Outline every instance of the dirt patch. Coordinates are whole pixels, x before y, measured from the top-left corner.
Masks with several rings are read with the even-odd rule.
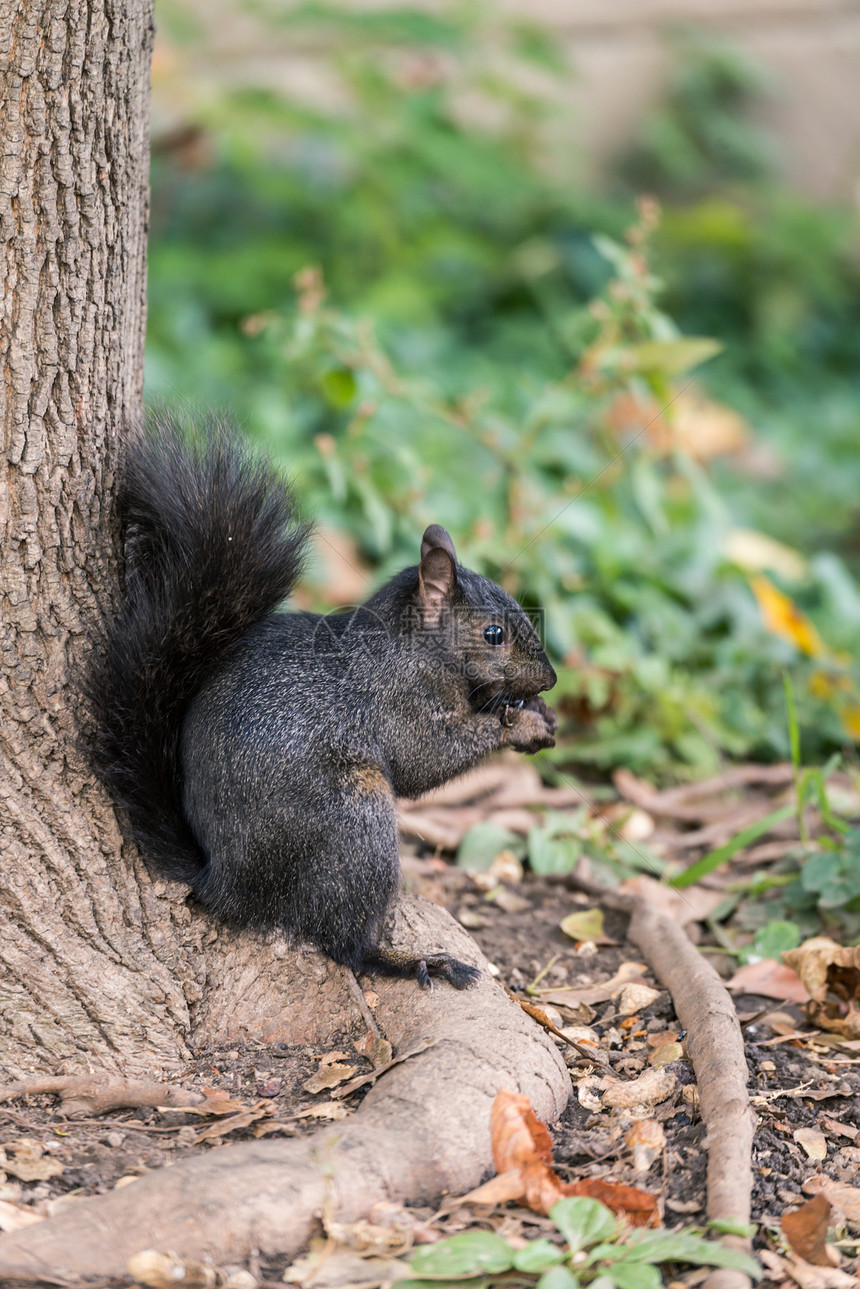
[[[513,995],[543,1006],[551,1022],[578,1045],[555,1039],[571,1074],[571,1099],[560,1120],[552,1125],[555,1169],[564,1182],[593,1177],[644,1189],[659,1198],[667,1226],[704,1220],[707,1157],[694,1080],[670,997],[642,964],[641,952],[626,939],[627,918],[607,909],[599,935],[577,941],[560,929],[563,918],[594,908],[595,900],[554,880],[512,870],[509,879],[458,869],[413,847],[403,861],[407,886],[447,907],[480,944],[499,980]],[[50,1216],[67,1210],[83,1197],[104,1193],[178,1161],[272,1133],[297,1137],[351,1112],[362,1100],[364,1087],[341,1099],[336,1076],[314,1093],[305,1084],[334,1066],[349,1066],[339,1084],[373,1069],[370,1061],[346,1038],[323,1049],[304,1045],[235,1044],[198,1051],[182,1078],[183,1090],[213,1097],[213,1090],[235,1105],[202,1114],[173,1109],[138,1108],[91,1119],[63,1119],[52,1097],[33,1097],[0,1105],[0,1141],[10,1165],[0,1183],[0,1198],[15,1209]],[[753,1218],[761,1224],[757,1247],[778,1245],[780,1217],[809,1197],[804,1189],[817,1175],[855,1186],[860,1168],[860,1056],[850,1045],[810,1030],[799,1005],[747,994],[734,998],[744,1032],[755,1116]],[[633,1118],[615,1112],[601,1101],[607,1077],[632,1081],[658,1063],[672,1073],[673,1089],[647,1108],[647,1117],[661,1128],[666,1143],[651,1154],[636,1151],[628,1135]],[[429,1210],[411,1210],[413,1221],[432,1223],[436,1232],[463,1229],[475,1214],[449,1208],[441,1219]],[[701,938],[700,948],[729,975],[734,965],[693,921],[689,932]],[[252,1260],[251,1271],[264,1282],[279,1281],[288,1259]],[[507,1210],[525,1238],[541,1230],[541,1220],[520,1210]],[[601,995],[602,986],[626,973],[641,993]],[[563,991],[573,989],[592,1001],[567,1005]]]

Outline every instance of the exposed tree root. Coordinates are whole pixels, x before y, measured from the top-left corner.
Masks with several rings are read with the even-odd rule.
[[[755,1121],[747,1093],[748,1073],[742,1036],[734,1005],[717,973],[692,944],[681,927],[662,914],[649,901],[637,896],[625,901],[632,914],[628,937],[639,947],[658,979],[668,989],[681,1025],[687,1031],[686,1050],[695,1071],[699,1091],[701,1112],[707,1134],[707,1219],[749,1224],[752,1183],[751,1154]],[[706,1289],[750,1289],[749,1277],[737,1271],[722,1269],[713,1271],[705,1282]],[[751,1254],[750,1240],[728,1235],[723,1243]]]
[[[487,975],[474,990],[460,993],[441,985],[426,993],[408,981],[375,981],[376,1019],[398,1051],[423,1039],[433,1039],[433,1046],[383,1075],[351,1118],[299,1140],[263,1141],[222,1148],[140,1178],[134,1184],[76,1204],[72,1211],[0,1238],[0,1277],[28,1280],[122,1274],[132,1254],[147,1248],[170,1249],[184,1257],[210,1257],[219,1264],[239,1261],[256,1250],[268,1255],[296,1253],[318,1227],[323,1207],[334,1221],[357,1221],[379,1200],[429,1201],[448,1190],[465,1191],[475,1186],[491,1163],[490,1112],[495,1093],[503,1086],[526,1094],[542,1120],[553,1122],[567,1103],[570,1077],[554,1045]],[[404,900],[398,909],[395,945],[439,944],[471,963],[479,960],[475,944],[445,912],[423,901]]]
[[[81,1118],[106,1113],[119,1108],[164,1106],[178,1108],[201,1103],[206,1099],[201,1094],[175,1086],[148,1080],[85,1076],[62,1076],[58,1077],[35,1077],[0,1086],[0,1102],[19,1097],[46,1093],[59,1095],[61,1099],[61,1113],[70,1118]]]

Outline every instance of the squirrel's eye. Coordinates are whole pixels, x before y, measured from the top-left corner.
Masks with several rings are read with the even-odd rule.
[[[483,635],[486,642],[492,646],[499,646],[504,642],[505,636],[504,628],[497,624],[491,624],[484,628]]]

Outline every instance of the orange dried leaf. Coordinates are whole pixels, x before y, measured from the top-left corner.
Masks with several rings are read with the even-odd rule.
[[[803,653],[811,657],[824,657],[828,655],[828,650],[816,629],[791,598],[778,589],[766,576],[760,574],[749,578],[750,585],[758,603],[766,629],[792,644]]]
[[[203,1102],[193,1105],[178,1107],[159,1107],[175,1113],[194,1114],[202,1116],[213,1115],[230,1115],[243,1112],[249,1108],[247,1104],[234,1099],[225,1090],[207,1086],[202,1089]]]
[[[740,968],[727,983],[727,987],[734,992],[755,994],[784,1001],[804,1002],[808,1001],[808,991],[795,970],[773,959],[763,959],[758,962],[746,964]]]
[[[550,1135],[544,1124],[535,1115],[527,1096],[500,1089],[494,1101],[491,1114],[491,1131],[494,1163],[499,1174],[517,1167],[528,1166],[537,1162],[550,1163],[552,1156],[552,1143]]]
[[[818,1194],[800,1207],[783,1214],[780,1223],[784,1235],[793,1250],[807,1262],[820,1266],[833,1265],[827,1251],[826,1238],[831,1209],[830,1201],[822,1194]]]
[[[462,1197],[464,1201],[476,1203],[495,1205],[522,1198],[524,1194],[524,1184],[522,1171],[517,1168],[498,1175]]]
[[[527,1097],[502,1088],[494,1099],[491,1115],[491,1132],[494,1162],[499,1175],[463,1197],[469,1201],[486,1204],[497,1204],[517,1199],[544,1215],[561,1196],[561,1184],[550,1168],[552,1148],[551,1138],[545,1126],[534,1113]]]
[[[584,1196],[598,1200],[617,1214],[623,1215],[631,1225],[639,1227],[658,1226],[662,1224],[657,1198],[641,1189],[597,1178],[587,1178],[566,1185],[563,1192],[567,1196]]]
[[[587,1195],[600,1200],[617,1213],[623,1213],[633,1225],[658,1225],[660,1220],[655,1197],[637,1189],[595,1179],[568,1184],[563,1183],[550,1167],[552,1144],[547,1129],[534,1113],[527,1097],[502,1088],[495,1098],[491,1118],[493,1153],[499,1176],[464,1197],[472,1202],[499,1203],[517,1199],[534,1211],[546,1215],[559,1199],[572,1195]]]
[[[805,1193],[823,1194],[830,1202],[831,1206],[839,1213],[840,1218],[856,1225],[860,1224],[860,1188],[837,1182],[823,1174],[818,1174],[806,1180],[802,1186]]]

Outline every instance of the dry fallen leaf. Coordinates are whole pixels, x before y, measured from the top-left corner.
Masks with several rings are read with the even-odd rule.
[[[325,1065],[321,1065],[317,1072],[303,1084],[303,1089],[312,1094],[338,1086],[357,1074],[359,1067],[336,1062]]]
[[[826,937],[816,937],[781,955],[785,963],[797,973],[811,998],[804,1009],[811,1024],[853,1039],[860,1038],[860,946],[844,947]]]
[[[717,891],[694,885],[683,890],[676,890],[665,883],[642,874],[622,882],[619,889],[622,893],[643,896],[661,912],[682,926],[708,918],[725,898],[725,892]]]
[[[230,1133],[249,1126],[258,1120],[269,1116],[273,1108],[271,1104],[262,1103],[261,1106],[247,1109],[241,1113],[219,1119],[196,1134],[193,1144],[199,1144],[208,1140],[216,1140]]]
[[[655,1105],[671,1096],[678,1086],[677,1077],[665,1067],[649,1067],[635,1079],[623,1083],[613,1082],[605,1090],[603,1096],[603,1104],[612,1108],[640,1114],[644,1117]]]
[[[319,1064],[320,1068],[331,1065],[337,1062],[342,1062],[349,1059],[350,1053],[338,1049],[323,1054],[319,1059]]]
[[[219,1116],[230,1115],[244,1111],[250,1108],[244,1103],[234,1099],[224,1090],[205,1086],[202,1090],[203,1101],[192,1105],[176,1107],[172,1106],[158,1106],[159,1110],[163,1113],[173,1113],[192,1114],[200,1116],[214,1115]]]
[[[514,885],[522,882],[524,874],[523,864],[510,849],[504,849],[496,855],[487,871],[499,882],[508,882]]]
[[[823,1194],[830,1202],[834,1210],[845,1220],[855,1225],[860,1225],[860,1188],[837,1182],[821,1173],[807,1179],[803,1184],[804,1194]]]
[[[797,1033],[797,1019],[788,1013],[776,1010],[761,1016],[756,1013],[750,1014],[756,1018],[757,1025],[764,1026],[772,1030],[774,1034],[780,1037],[790,1036],[794,1037]],[[806,1031],[806,1037],[810,1036]],[[766,1040],[767,1043],[773,1040]]]
[[[850,1124],[845,1124],[831,1118],[823,1116],[820,1121],[823,1129],[834,1135],[847,1137],[852,1141],[856,1139],[858,1135],[858,1128]]]
[[[311,1241],[310,1251],[300,1257],[289,1266],[282,1276],[285,1283],[292,1285],[307,1286],[311,1289],[350,1289],[350,1286],[389,1285],[409,1276],[409,1268],[403,1263],[389,1258],[367,1257],[350,1249],[333,1247],[330,1241]]]
[[[778,588],[763,574],[749,576],[749,583],[758,603],[766,629],[780,638],[786,640],[801,652],[811,657],[824,657],[828,651],[816,628],[790,597]]]
[[[683,1043],[677,1041],[666,1042],[661,1044],[653,1050],[649,1058],[649,1064],[655,1067],[666,1066],[684,1058],[684,1052]]]
[[[25,1182],[48,1180],[63,1173],[64,1165],[57,1160],[44,1155],[42,1144],[26,1140],[8,1142],[0,1151],[0,1171],[16,1177]]]
[[[564,1184],[551,1168],[552,1142],[546,1127],[536,1116],[527,1097],[502,1089],[494,1100],[491,1117],[493,1156],[498,1175],[464,1197],[467,1202],[497,1204],[516,1199],[534,1211],[545,1215],[560,1198],[573,1195],[587,1195],[600,1200],[617,1213],[623,1213],[632,1225],[659,1225],[657,1198],[646,1192],[597,1179]]]
[[[355,1041],[354,1046],[356,1051],[370,1061],[374,1069],[387,1064],[392,1060],[393,1050],[391,1043],[380,1034],[369,1031],[360,1039]]]
[[[305,1118],[316,1118],[328,1120],[337,1120],[347,1117],[350,1111],[343,1101],[335,1101],[331,1100],[310,1106],[298,1112],[294,1118],[300,1119]]]
[[[816,1128],[801,1127],[794,1131],[793,1138],[799,1144],[806,1154],[808,1158],[816,1162],[822,1162],[827,1157],[827,1140],[823,1133]]]
[[[565,917],[560,924],[560,929],[571,938],[577,941],[590,940],[595,940],[604,935],[604,918],[603,911],[599,908],[591,908],[572,913]]]
[[[642,434],[644,425],[649,444],[658,452],[680,452],[698,461],[707,461],[717,456],[738,453],[750,440],[749,426],[736,411],[726,405],[706,398],[692,389],[681,392],[673,402],[673,415],[668,416],[656,400],[644,394],[625,391],[614,396],[607,414],[609,427],[621,438],[632,432]]]
[[[817,1267],[799,1257],[786,1259],[768,1249],[761,1249],[758,1257],[781,1284],[788,1278],[792,1278],[801,1289],[857,1289],[857,1278],[834,1267]]]
[[[375,1068],[370,1072],[358,1075],[341,1086],[332,1094],[334,1099],[341,1099],[350,1095],[358,1089],[374,1082],[391,1068],[418,1055],[435,1044],[436,1039],[417,1039],[396,1055],[388,1062]]]
[[[621,987],[616,1000],[616,1009],[619,1016],[631,1016],[646,1008],[656,1001],[660,996],[661,991],[651,986],[637,981],[628,983]]]
[[[325,1224],[326,1234],[342,1248],[347,1248],[366,1256],[400,1257],[411,1249],[414,1242],[411,1224],[398,1221],[390,1225],[380,1225],[363,1218],[351,1223],[338,1223],[328,1219]]]
[[[582,1003],[590,1005],[608,1001],[616,996],[624,985],[631,982],[646,984],[644,976],[647,969],[644,964],[635,962],[625,962],[620,965],[615,975],[610,979],[597,985],[570,986],[538,991],[538,995],[542,1001],[573,1008]]]
[[[603,1108],[600,1093],[601,1080],[595,1076],[586,1076],[578,1081],[576,1086],[577,1100],[582,1107],[594,1113],[600,1112]]]
[[[801,1258],[810,1263],[821,1266],[830,1266],[835,1264],[826,1247],[827,1230],[831,1212],[830,1202],[823,1194],[819,1194],[798,1208],[787,1212],[782,1215],[780,1223],[783,1233],[791,1247]]]
[[[808,574],[808,562],[798,551],[758,531],[742,528],[734,528],[729,531],[723,541],[722,552],[725,558],[750,572],[771,571],[790,581],[802,581]]]
[[[492,902],[508,914],[517,914],[532,910],[531,901],[502,885],[491,895]]]
[[[804,984],[790,965],[784,965],[774,959],[763,959],[757,962],[746,964],[738,969],[727,983],[727,988],[736,993],[748,993],[777,999],[783,1001],[808,1002],[809,994]]]
[[[639,1174],[647,1172],[656,1159],[662,1155],[666,1142],[665,1132],[661,1124],[653,1119],[645,1119],[634,1124],[625,1135],[625,1143],[633,1155],[634,1170]]]

